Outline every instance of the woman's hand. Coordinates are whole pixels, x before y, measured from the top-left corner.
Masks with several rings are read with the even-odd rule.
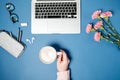
[[[64,52],[66,51],[61,50],[59,51],[63,53],[62,54],[58,56],[57,61],[57,68],[59,72],[63,72],[68,70],[68,66],[70,61],[68,58],[66,53]]]

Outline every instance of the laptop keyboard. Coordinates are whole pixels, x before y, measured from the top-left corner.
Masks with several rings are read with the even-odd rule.
[[[35,3],[35,17],[36,19],[40,19],[47,18],[45,19],[52,18],[77,18],[77,3],[75,2],[54,2],[52,3]]]

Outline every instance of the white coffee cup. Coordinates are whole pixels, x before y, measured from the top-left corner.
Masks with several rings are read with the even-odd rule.
[[[57,52],[53,47],[49,46],[46,46],[42,48],[39,53],[39,59],[45,64],[50,64],[56,60],[57,56],[58,55],[63,54],[61,52]]]

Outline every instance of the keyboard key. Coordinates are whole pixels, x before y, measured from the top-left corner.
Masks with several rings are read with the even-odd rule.
[[[75,18],[72,16],[77,15],[77,6],[76,2],[54,2],[52,3],[36,3],[35,6],[35,14],[36,14],[35,18],[39,19],[40,18]]]

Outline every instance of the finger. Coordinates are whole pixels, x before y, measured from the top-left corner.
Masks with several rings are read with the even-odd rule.
[[[69,65],[70,61],[68,58],[68,63]]]
[[[64,50],[59,50],[62,52],[63,60],[64,60],[68,59],[67,55]]]
[[[59,55],[57,61],[60,62],[61,62],[62,58],[62,55]]]

